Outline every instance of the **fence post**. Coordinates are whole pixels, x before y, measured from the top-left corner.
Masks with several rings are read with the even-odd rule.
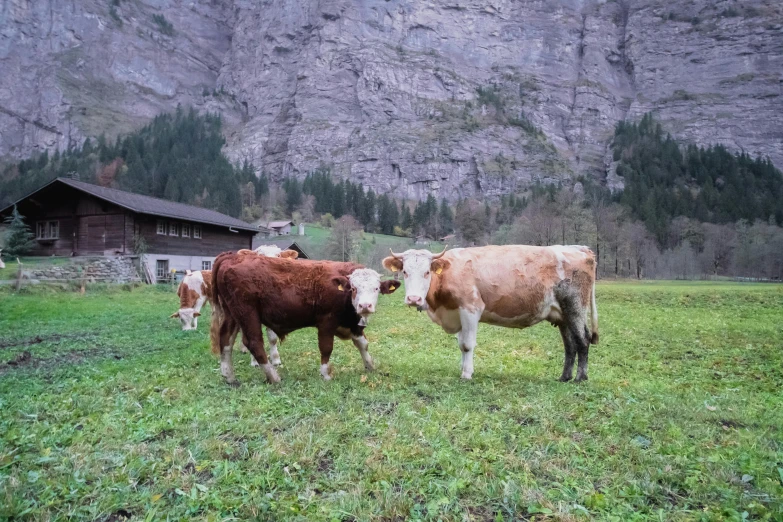
[[[22,264],[18,257],[17,258],[18,268],[17,273],[17,277],[15,289],[17,293],[20,290],[22,281]]]

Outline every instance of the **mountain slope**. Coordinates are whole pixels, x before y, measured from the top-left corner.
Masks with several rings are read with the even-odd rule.
[[[610,146],[616,122],[652,111],[677,139],[701,145],[720,144],[783,163],[783,8],[774,0],[747,2],[697,0],[686,5],[671,0],[530,2],[455,0],[441,2],[320,0],[260,2],[245,0],[76,0],[72,2],[9,0],[3,7],[0,85],[0,157],[24,158],[43,148],[63,147],[104,131],[111,135],[141,126],[157,114],[181,104],[223,113],[229,157],[250,160],[277,180],[325,165],[383,194],[422,199],[432,191],[437,197],[494,196],[523,188],[536,181],[565,180],[585,173],[621,185],[613,173]]]

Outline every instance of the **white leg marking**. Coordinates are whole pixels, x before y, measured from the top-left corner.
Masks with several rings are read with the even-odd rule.
[[[371,371],[375,370],[372,358],[368,351],[369,342],[363,334],[362,336],[352,336],[352,341],[361,354],[364,364],[366,370]]]
[[[320,372],[322,376],[325,381],[328,381],[332,379],[331,372],[331,365],[329,364],[321,364],[320,371]]]
[[[260,366],[263,370],[269,383],[280,383],[280,378],[277,372],[272,364],[268,363]]]
[[[270,362],[275,366],[279,366],[282,364],[278,350],[279,338],[271,329],[267,328],[267,337],[270,344]]]
[[[466,309],[460,308],[459,312],[462,329],[457,335],[459,345],[462,355],[462,372],[461,377],[464,379],[471,379],[473,372],[473,355],[476,344],[476,340],[479,321],[481,316],[482,310],[470,311]]]

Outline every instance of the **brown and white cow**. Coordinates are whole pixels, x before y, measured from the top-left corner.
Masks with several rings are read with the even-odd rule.
[[[200,310],[207,301],[212,305],[212,272],[208,270],[197,271],[193,272],[187,270],[186,275],[178,287],[177,294],[180,299],[180,309],[169,317],[180,319],[183,331],[197,329],[198,318],[201,314]],[[238,252],[242,254],[262,255],[269,257],[280,257],[292,259],[297,258],[298,254],[295,250],[282,250],[274,245],[262,245],[253,251],[245,249]],[[277,366],[281,364],[278,348],[279,340],[276,334],[267,327],[267,336],[270,343],[270,358],[273,364]],[[251,355],[251,366],[258,366],[257,362]],[[247,348],[242,344],[241,350],[247,353]]]
[[[594,288],[596,264],[593,252],[586,246],[552,246],[546,247],[514,245],[454,249],[435,254],[425,250],[409,250],[383,259],[383,266],[391,272],[403,272],[406,294],[404,303],[426,311],[431,319],[449,333],[456,334],[462,354],[462,378],[471,380],[473,372],[473,357],[479,322],[514,328],[525,328],[545,320],[559,327],[565,348],[565,362],[560,381],[571,381],[575,358],[578,353],[577,381],[587,380],[588,345],[598,343],[598,320]],[[585,315],[588,309],[590,313],[591,329],[587,329]]]
[[[366,370],[374,369],[372,358],[368,352],[368,342],[363,332],[368,318],[375,310],[379,293],[392,293],[400,284],[394,280],[381,282],[379,274],[358,264],[326,261],[302,261],[227,253],[219,255],[213,267],[214,281],[214,297],[211,335],[213,352],[221,355],[221,373],[230,385],[238,385],[233,369],[231,353],[238,326],[241,330],[244,343],[261,366],[269,382],[280,382],[279,377],[273,365],[268,362],[261,333],[262,325],[275,331],[282,339],[291,332],[306,327],[317,327],[321,359],[320,373],[325,380],[331,380],[331,367],[329,363],[335,336],[345,340],[351,339],[361,354]]]

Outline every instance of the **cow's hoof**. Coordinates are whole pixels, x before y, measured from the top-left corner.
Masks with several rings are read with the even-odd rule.
[[[371,372],[375,371],[375,367],[373,363],[365,363],[364,366],[367,371]]]
[[[572,376],[563,375],[559,378],[559,382],[568,382],[572,380]]]
[[[234,388],[238,388],[242,385],[241,384],[238,380],[233,380],[235,381],[226,381],[227,385],[230,387]]]
[[[577,375],[575,382],[580,383],[578,382],[583,382],[588,380],[588,376],[585,374],[583,375]]]
[[[282,362],[280,358],[279,357],[277,358],[272,358],[270,361],[273,366],[277,367],[282,365]]]
[[[253,358],[251,358],[251,367],[256,367],[260,366],[258,362]]]
[[[471,373],[463,372],[461,375],[461,379],[468,380],[472,380],[472,375]]]
[[[332,372],[333,374],[332,368],[330,364],[322,364],[320,370],[320,372],[322,376],[325,381],[330,381],[332,378]]]

